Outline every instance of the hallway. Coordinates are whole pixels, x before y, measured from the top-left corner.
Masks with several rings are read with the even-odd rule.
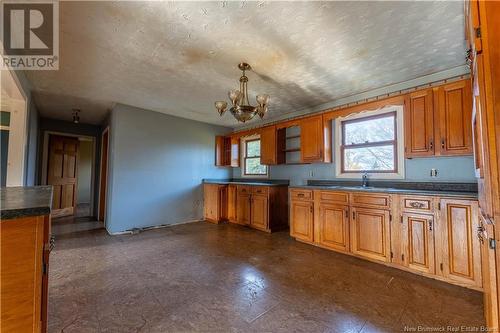
[[[63,219],[53,221],[53,229],[56,236],[56,246],[51,256],[49,300],[49,332],[148,332],[227,331],[282,332],[294,331],[311,332],[394,332],[403,330],[405,326],[483,326],[482,295],[478,292],[461,288],[296,242],[284,232],[264,236],[260,232],[232,225],[214,225],[206,223],[194,223],[153,230],[134,235],[109,236],[97,222],[77,218],[73,224]]]

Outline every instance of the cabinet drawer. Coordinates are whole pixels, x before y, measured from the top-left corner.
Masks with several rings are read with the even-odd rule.
[[[349,194],[346,192],[321,191],[315,191],[315,199],[318,199],[322,201],[326,201],[334,203],[342,204],[347,205],[349,202]]]
[[[251,192],[251,187],[249,186],[242,185],[238,185],[237,188],[237,192],[243,194],[250,194]]]
[[[433,202],[432,198],[428,197],[402,197],[402,206],[403,210],[413,210],[418,211],[433,212]]]
[[[252,186],[251,190],[253,194],[267,195],[269,192],[269,188],[266,186]]]
[[[290,194],[291,200],[312,200],[313,198],[313,191],[311,190],[304,190],[292,189],[294,190],[290,190]]]
[[[376,194],[368,194],[356,193],[352,193],[352,205],[357,206],[363,206],[375,208],[390,208],[391,201],[390,200],[390,195]]]

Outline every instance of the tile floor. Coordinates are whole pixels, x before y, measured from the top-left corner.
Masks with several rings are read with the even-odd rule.
[[[67,219],[52,222],[57,244],[50,258],[49,309],[49,332],[346,332],[397,332],[409,327],[484,326],[481,293],[443,283],[294,241],[284,232],[268,234],[234,225],[216,225],[200,222],[147,231],[136,235],[109,236],[99,223],[87,218]]]

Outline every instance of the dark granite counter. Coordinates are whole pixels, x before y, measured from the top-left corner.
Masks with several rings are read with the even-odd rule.
[[[289,180],[280,180],[258,179],[236,179],[203,179],[203,183],[212,184],[218,184],[225,185],[230,184],[241,185],[264,186],[289,186]]]
[[[51,213],[52,199],[52,186],[38,186],[34,187],[4,187],[0,189],[1,198],[0,203],[1,219],[12,219],[32,216],[47,215]]]
[[[290,188],[317,189],[341,191],[348,191],[369,192],[422,195],[440,196],[449,197],[458,197],[472,199],[478,199],[477,184],[471,183],[449,183],[435,182],[431,183],[425,182],[407,182],[385,181],[370,181],[368,187],[360,187],[360,181],[335,181],[309,180],[307,185],[290,186]]]

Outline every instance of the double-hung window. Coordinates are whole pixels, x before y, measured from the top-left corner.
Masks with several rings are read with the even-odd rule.
[[[368,113],[340,119],[337,128],[339,132],[337,150],[338,163],[337,174],[339,176],[358,178],[361,174],[366,173],[373,174],[382,178],[402,178],[403,174],[404,162],[402,150],[402,113],[394,109]]]
[[[268,171],[268,166],[260,164],[261,145],[261,141],[259,137],[255,138],[249,138],[243,141],[243,176],[248,177],[267,177]]]

